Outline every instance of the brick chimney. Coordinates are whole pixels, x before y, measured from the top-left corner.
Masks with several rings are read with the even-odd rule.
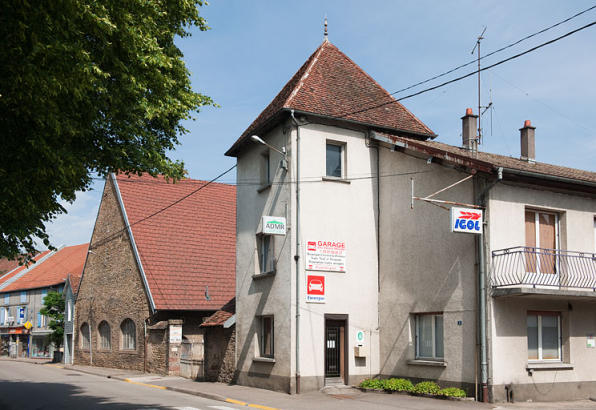
[[[477,120],[478,116],[473,114],[472,108],[466,108],[466,115],[462,119],[462,136],[463,148],[470,150],[476,150],[477,148],[476,142],[477,124]]]
[[[521,159],[528,162],[533,163],[536,161],[535,150],[535,131],[536,127],[533,127],[530,120],[525,120],[524,127],[520,129],[521,137]]]

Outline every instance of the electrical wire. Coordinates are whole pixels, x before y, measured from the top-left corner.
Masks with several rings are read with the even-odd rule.
[[[510,57],[488,66],[443,83],[420,91],[398,99],[393,99],[387,102],[381,103],[371,107],[365,108],[340,115],[338,118],[343,118],[352,115],[357,114],[379,108],[405,100],[445,86],[477,74],[479,71],[481,72],[495,67],[507,62],[515,59],[561,40],[567,37],[592,26],[596,25],[596,21],[586,25],[547,42],[541,44],[523,52]]]
[[[514,46],[522,42],[545,32],[569,21],[591,10],[596,8],[596,5],[593,6],[566,19],[549,27],[527,36],[513,43],[480,57],[480,60],[491,56]],[[469,62],[426,80],[420,82],[405,88],[401,89],[390,94],[390,95],[394,95],[403,92],[444,76],[460,69],[468,66],[472,64],[477,63],[477,59]]]

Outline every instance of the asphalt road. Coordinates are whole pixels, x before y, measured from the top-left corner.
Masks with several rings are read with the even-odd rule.
[[[20,362],[1,361],[0,366],[0,410],[92,410],[97,409],[138,410],[232,410],[246,407],[179,393],[154,388],[58,368],[46,365],[38,365]]]

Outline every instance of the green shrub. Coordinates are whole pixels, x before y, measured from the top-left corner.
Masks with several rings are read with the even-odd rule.
[[[461,389],[453,387],[449,387],[451,388],[446,388],[439,391],[438,394],[444,396],[455,397],[459,397],[464,398],[462,397],[467,397],[467,395],[465,391]]]
[[[425,381],[419,383],[415,385],[412,391],[415,393],[436,394],[442,389],[435,383],[431,381]]]
[[[383,382],[385,390],[396,391],[412,391],[413,385],[410,380],[405,379],[401,379],[391,378],[393,379],[384,380]]]
[[[374,389],[384,389],[383,383],[381,380],[375,379],[366,379],[360,383],[359,387],[363,388]]]

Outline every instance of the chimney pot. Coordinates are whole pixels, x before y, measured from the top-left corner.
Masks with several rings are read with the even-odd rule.
[[[476,143],[477,121],[478,116],[473,114],[472,108],[466,108],[466,115],[460,119],[462,119],[462,144],[463,148],[470,150],[476,150]]]
[[[524,127],[520,129],[521,151],[521,159],[528,162],[533,163],[536,161],[535,148],[535,131],[536,127],[533,127],[530,120],[525,120]]]

